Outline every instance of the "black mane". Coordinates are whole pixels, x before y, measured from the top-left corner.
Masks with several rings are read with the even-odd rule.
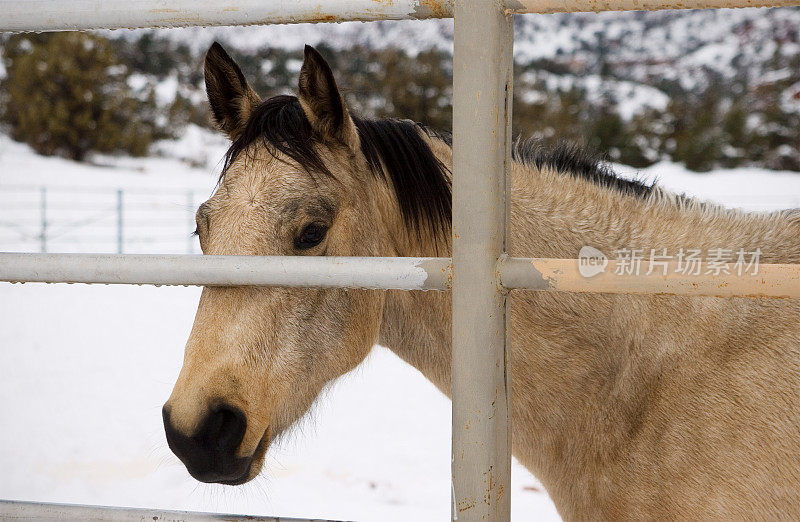
[[[418,124],[407,120],[370,120],[354,118],[360,139],[361,148],[372,171],[392,184],[405,219],[418,228],[426,221],[437,233],[448,234],[451,226],[452,210],[450,171],[435,155],[420,133],[426,130]]]
[[[409,120],[371,120],[354,118],[363,153],[373,174],[392,186],[404,219],[409,226],[420,233],[427,225],[435,233],[448,234],[451,226],[451,187],[449,169],[437,158],[424,139],[423,134],[439,139],[448,145],[452,144],[451,133],[433,131]],[[310,174],[335,176],[325,165],[317,150],[313,130],[297,98],[293,96],[281,95],[266,100],[254,110],[242,132],[227,151],[221,179],[235,158],[253,143],[260,139],[272,154],[282,153],[295,161]],[[600,186],[640,198],[646,198],[653,189],[652,185],[618,177],[609,166],[575,145],[561,143],[548,149],[538,140],[525,140],[516,142],[512,156],[514,160],[539,169],[548,168],[560,173],[586,179]]]
[[[585,179],[605,188],[641,198],[647,197],[653,191],[653,184],[648,184],[641,181],[622,178],[603,160],[589,151],[569,142],[559,142],[549,148],[542,140],[530,138],[524,140],[520,139],[515,142],[512,151],[512,160],[539,169],[547,168],[562,174],[566,174]],[[429,136],[439,139],[452,148],[452,133],[420,126]]]
[[[585,179],[599,186],[636,197],[645,198],[651,193],[654,185],[644,183],[638,180],[631,180],[619,177],[610,166],[586,150],[571,143],[561,142],[550,148],[546,147],[540,139],[517,140],[512,150],[512,160],[540,169],[546,168],[562,174],[566,174]]]
[[[363,153],[373,174],[391,185],[395,192],[402,215],[407,224],[419,233],[427,224],[434,232],[449,234],[451,219],[451,188],[448,168],[438,160],[422,136],[420,125],[406,120],[370,120],[354,118]],[[320,174],[334,176],[326,166],[315,147],[315,135],[297,97],[282,95],[267,99],[254,110],[242,132],[226,153],[222,176],[237,156],[260,138],[271,153],[281,152],[291,158],[312,175]]]

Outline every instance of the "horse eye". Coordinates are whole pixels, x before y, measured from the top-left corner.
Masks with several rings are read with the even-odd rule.
[[[305,227],[299,236],[294,239],[294,244],[297,249],[306,250],[318,245],[325,237],[328,228],[324,225],[319,223],[312,223]]]

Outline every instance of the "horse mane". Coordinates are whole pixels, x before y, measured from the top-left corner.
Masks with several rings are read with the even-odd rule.
[[[435,232],[446,235],[450,232],[452,217],[451,177],[449,168],[440,161],[423,137],[420,131],[427,132],[425,128],[413,121],[391,119],[381,120],[354,119],[360,138],[361,148],[373,173],[384,176],[392,185],[405,218],[419,230],[423,222],[427,222]]]
[[[438,139],[452,147],[452,135],[448,132],[434,130],[412,121],[395,119],[375,120],[353,117],[360,140],[360,146],[372,174],[389,184],[394,191],[404,220],[409,227],[419,233],[427,226],[436,234],[446,235],[450,232],[452,214],[450,170],[435,155],[423,136]],[[267,99],[255,108],[241,133],[226,152],[220,182],[233,161],[253,143],[260,140],[274,157],[279,152],[291,158],[310,174],[334,176],[319,154],[317,138],[297,98],[289,95],[280,95]],[[642,199],[653,197],[672,200],[684,206],[691,206],[692,199],[663,193],[652,184],[621,178],[607,164],[576,145],[563,142],[548,148],[538,139],[517,140],[512,150],[512,160],[536,169],[549,169],[561,174],[584,179],[605,188]]]
[[[586,149],[569,142],[559,142],[548,148],[541,139],[530,138],[528,139],[517,139],[512,148],[512,160],[537,170],[548,169],[560,174],[586,180],[605,189],[643,200],[649,205],[657,205],[676,206],[684,211],[713,215],[739,216],[745,212],[741,209],[729,208],[715,202],[707,201],[682,193],[675,193],[657,185],[656,180],[646,182],[640,179],[629,179],[621,177],[607,162]]]
[[[353,118],[360,140],[360,146],[372,174],[391,185],[397,198],[401,213],[407,225],[419,233],[427,226],[437,233],[448,234],[451,226],[451,187],[449,169],[435,156],[420,132],[426,130],[414,122],[406,120],[372,120]],[[254,142],[260,139],[274,157],[279,151],[296,162],[311,175],[335,176],[325,164],[316,147],[317,139],[296,96],[280,95],[265,100],[254,110],[240,135],[231,145],[226,153],[220,182],[234,160]]]
[[[539,170],[546,169],[552,170],[558,173],[584,179],[602,187],[642,199],[648,198],[654,190],[654,183],[647,184],[640,180],[622,178],[604,161],[587,150],[569,142],[560,142],[551,147],[546,147],[541,140],[530,138],[523,140],[518,138],[512,149],[512,159],[522,164]]]
[[[558,173],[584,179],[602,187],[642,199],[646,199],[658,190],[654,182],[649,184],[640,180],[621,178],[608,163],[588,150],[569,142],[562,141],[548,147],[543,140],[534,138],[522,139],[518,137],[512,148],[512,160],[537,170],[548,169]],[[452,148],[452,133],[420,126],[429,136],[440,140]],[[691,200],[688,196],[680,195],[675,197],[687,202]]]

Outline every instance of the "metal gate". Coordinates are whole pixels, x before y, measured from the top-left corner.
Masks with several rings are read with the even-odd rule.
[[[452,291],[453,316],[452,385],[453,410],[452,444],[453,520],[505,520],[510,519],[510,386],[507,293],[512,289],[547,291],[675,294],[700,296],[800,297],[800,265],[760,265],[758,278],[737,278],[720,273],[690,278],[673,273],[632,274],[620,277],[581,277],[576,260],[511,258],[507,256],[511,105],[513,81],[513,15],[526,13],[707,8],[800,6],[800,0],[259,0],[32,0],[0,0],[0,31],[44,31],[186,26],[235,25],[401,19],[455,18],[453,129],[453,258],[380,258],[98,255],[0,253],[0,281],[189,285],[259,285]],[[63,517],[73,516],[64,506],[0,502],[0,515],[16,518],[42,518],[44,512]],[[123,516],[119,508],[86,508],[80,516]],[[206,519],[206,514],[164,513],[167,518]],[[151,511],[132,511],[135,519]]]

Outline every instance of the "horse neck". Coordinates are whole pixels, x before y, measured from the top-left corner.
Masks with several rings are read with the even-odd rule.
[[[449,292],[431,291],[386,291],[383,314],[378,343],[390,349],[401,358],[419,370],[446,395],[450,395],[451,302]],[[379,225],[383,229],[381,234],[385,239],[380,255],[408,257],[447,257],[451,255],[451,243],[449,235],[444,236],[431,230],[413,231],[402,218],[394,195],[384,182],[372,180],[378,185],[374,191]],[[448,168],[452,168],[452,153],[450,147],[438,139],[430,138],[429,144],[436,155]]]
[[[515,163],[512,173],[512,194],[511,255],[525,257],[576,258],[584,245],[597,248],[613,259],[615,251],[640,249],[643,257],[649,257],[650,249],[667,250],[667,255],[676,256],[680,250],[700,250],[705,258],[714,249],[761,251],[760,263],[792,263],[800,261],[800,212],[748,213],[675,195],[656,187],[647,195],[637,196],[599,185],[580,177],[535,169]]]
[[[511,255],[522,257],[576,258],[581,248],[588,245],[597,248],[613,259],[613,252],[622,249],[642,249],[645,258],[651,249],[667,249],[667,255],[676,255],[679,249],[700,249],[705,255],[712,249],[743,249],[749,252],[761,249],[761,263],[800,263],[800,216],[797,212],[751,213],[732,211],[710,204],[688,202],[658,189],[648,197],[639,197],[596,185],[578,177],[541,170],[516,163],[512,167]],[[441,292],[415,292],[387,291],[379,342],[418,369],[441,390],[449,395],[451,339],[450,293]],[[387,199],[380,208],[390,209],[384,219],[388,237],[393,238],[384,255],[413,256],[450,256],[451,248],[449,238],[436,240],[433,234],[417,236],[410,232],[399,217],[399,212]],[[552,321],[574,321],[568,305],[558,305],[558,300],[546,298],[537,300],[537,306],[547,307],[530,313],[543,313]],[[613,321],[598,323],[594,315],[590,322],[596,338],[617,339],[620,325]],[[453,164],[451,149],[437,140],[432,140],[432,147],[442,162],[449,167]],[[571,302],[572,298],[563,298],[561,304]]]

